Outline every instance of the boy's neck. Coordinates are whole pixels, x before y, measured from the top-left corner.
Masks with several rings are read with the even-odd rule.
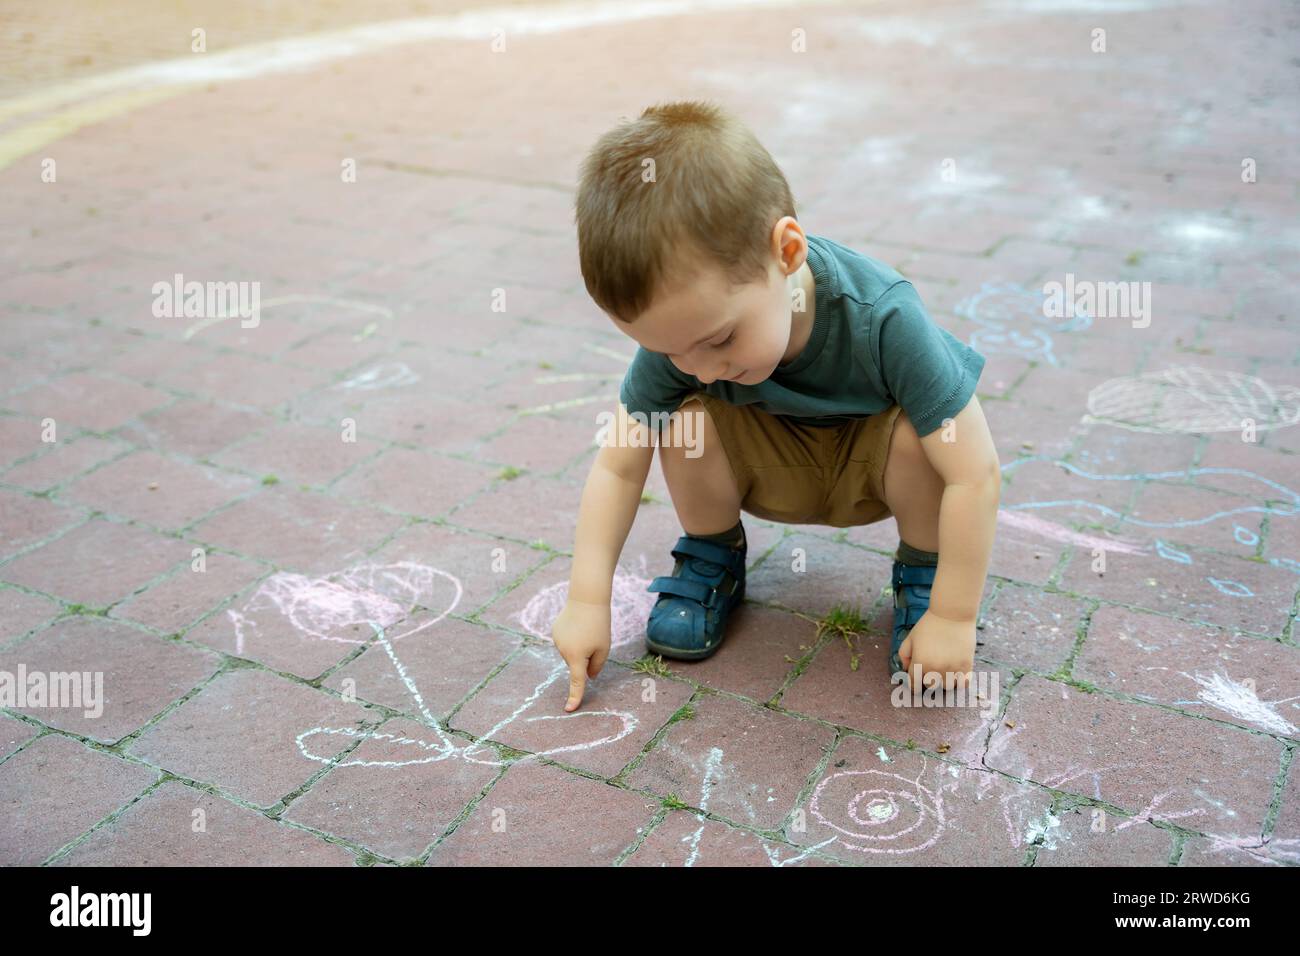
[[[783,366],[791,363],[800,355],[810,339],[815,317],[815,281],[807,259],[796,273],[796,278],[804,293],[804,302],[805,310],[801,312],[794,310],[792,300],[791,321],[791,333],[788,348],[778,366]]]

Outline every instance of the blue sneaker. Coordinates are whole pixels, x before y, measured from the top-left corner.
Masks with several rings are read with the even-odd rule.
[[[679,538],[671,553],[682,561],[672,576],[657,576],[646,589],[661,594],[648,617],[646,644],[650,652],[670,658],[689,660],[705,659],[716,652],[724,637],[726,620],[732,609],[741,603],[744,597],[747,544],[742,525],[742,538],[739,546],[731,547],[685,535]]]
[[[930,606],[931,590],[937,571],[937,565],[906,565],[895,559],[892,569],[892,586],[894,598],[894,626],[889,663],[891,675],[904,670],[899,654],[899,650],[907,635]]]

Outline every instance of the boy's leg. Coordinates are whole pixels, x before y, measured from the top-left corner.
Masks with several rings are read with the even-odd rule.
[[[661,437],[659,452],[663,471],[677,515],[685,533],[702,536],[729,531],[740,521],[741,494],[715,425],[699,398],[691,398],[680,406],[680,414],[694,416],[693,426],[683,434],[683,422],[671,418]],[[684,447],[683,437],[692,437],[696,443],[694,450]],[[702,452],[696,457],[687,456],[697,451]]]

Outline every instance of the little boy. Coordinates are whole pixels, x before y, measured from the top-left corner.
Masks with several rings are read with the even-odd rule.
[[[900,538],[892,573],[895,610],[889,669],[914,687],[969,685],[976,641],[975,622],[989,562],[1000,492],[1000,464],[975,391],[985,358],[930,320],[913,285],[888,266],[800,228],[787,182],[767,151],[742,124],[711,103],[679,102],[652,107],[600,137],[584,163],[575,206],[581,269],[591,298],[639,347],[623,381],[614,426],[601,445],[582,494],[568,599],[551,632],[571,674],[567,712],[580,704],[587,679],[602,670],[610,647],[610,603],[614,569],[637,511],[657,437],[663,470],[684,534],[676,543],[673,574],[655,578],[648,589],[659,594],[645,629],[650,653],[696,661],[718,650],[729,613],[744,597],[747,544],[740,511],[772,521],[845,527],[896,517]]]

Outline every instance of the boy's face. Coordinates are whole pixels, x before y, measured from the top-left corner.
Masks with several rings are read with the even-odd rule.
[[[784,249],[785,263],[774,249],[765,279],[734,288],[729,286],[722,270],[697,258],[697,274],[687,281],[657,293],[648,309],[631,324],[616,322],[617,326],[646,349],[667,355],[677,368],[707,384],[717,380],[731,380],[744,385],[756,385],[767,379],[780,364],[795,357],[786,355],[791,343],[793,322],[792,293],[802,282],[811,287],[811,274],[806,265],[806,240],[798,233],[798,244],[791,238]],[[807,312],[812,310],[812,294],[806,300]]]

